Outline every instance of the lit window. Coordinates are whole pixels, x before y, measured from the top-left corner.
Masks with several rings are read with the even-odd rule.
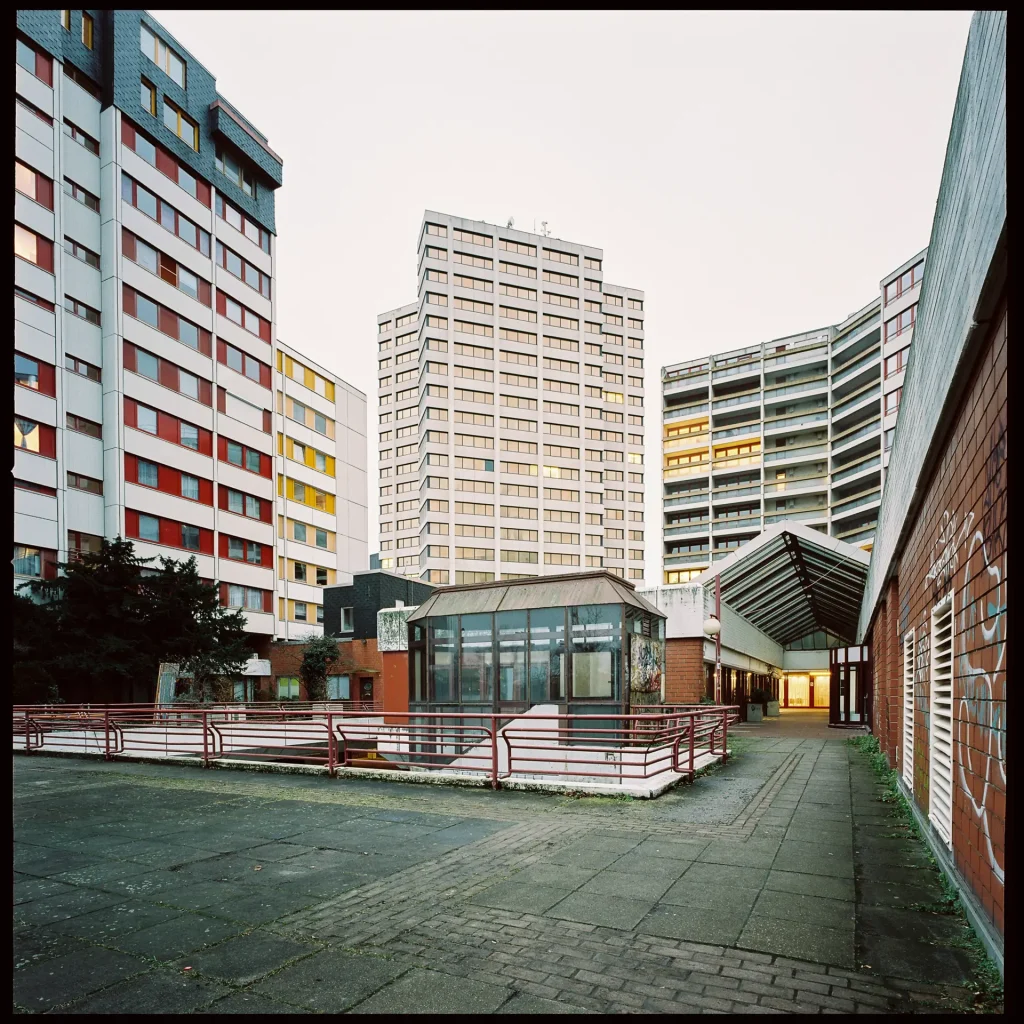
[[[61,21],[62,27],[69,32],[71,28],[71,10],[61,10],[60,14],[61,16]]]
[[[278,700],[287,700],[298,699],[299,695],[299,679],[295,677],[278,676],[277,680],[278,696]]]
[[[185,89],[185,65],[181,58],[162,41],[149,31],[145,25],[140,25],[140,48],[143,53],[169,75],[181,88]]]
[[[15,447],[34,452],[40,452],[40,429],[37,423],[23,418],[15,417],[14,422],[14,443]]]
[[[14,574],[17,576],[42,577],[42,549],[33,548],[14,544],[14,554],[13,558]]]
[[[88,49],[93,49],[94,43],[94,22],[91,16],[83,12],[82,19],[82,42]]]
[[[39,362],[15,352],[14,365],[16,383],[34,390],[39,390]]]

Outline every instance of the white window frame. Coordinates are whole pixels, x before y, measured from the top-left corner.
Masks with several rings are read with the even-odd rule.
[[[340,631],[346,633],[354,631],[353,608],[341,608],[340,622],[341,624]]]
[[[952,817],[954,800],[953,777],[953,692],[955,624],[953,596],[952,592],[931,609],[929,693],[929,819],[936,832],[948,848],[952,851]]]

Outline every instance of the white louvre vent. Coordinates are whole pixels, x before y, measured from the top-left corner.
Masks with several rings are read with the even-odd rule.
[[[953,761],[952,679],[953,673],[953,602],[950,594],[931,611],[930,674],[930,769],[929,818],[936,831],[951,850],[952,846]]]
[[[913,629],[904,635],[903,654],[903,730],[902,773],[904,783],[912,793],[914,789],[914,687],[915,649],[915,633]]]

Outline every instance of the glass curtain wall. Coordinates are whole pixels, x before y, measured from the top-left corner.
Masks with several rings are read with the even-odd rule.
[[[574,699],[597,698],[618,698],[622,692],[622,605],[586,605],[570,608],[572,645],[572,694]]]

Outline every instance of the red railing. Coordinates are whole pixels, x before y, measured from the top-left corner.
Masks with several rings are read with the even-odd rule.
[[[503,779],[531,777],[622,784],[672,773],[692,779],[703,755],[727,759],[728,726],[739,719],[739,707],[702,705],[645,707],[636,714],[574,715],[533,712],[512,717],[477,713],[418,712],[382,713],[377,705],[296,704],[289,702],[281,708],[259,704],[195,707],[178,705],[18,706],[13,709],[15,750],[102,754],[108,760],[117,757],[192,757],[200,764],[236,760],[319,766],[334,776],[338,768],[370,767],[404,772],[443,771],[449,774],[485,777],[497,789]]]

